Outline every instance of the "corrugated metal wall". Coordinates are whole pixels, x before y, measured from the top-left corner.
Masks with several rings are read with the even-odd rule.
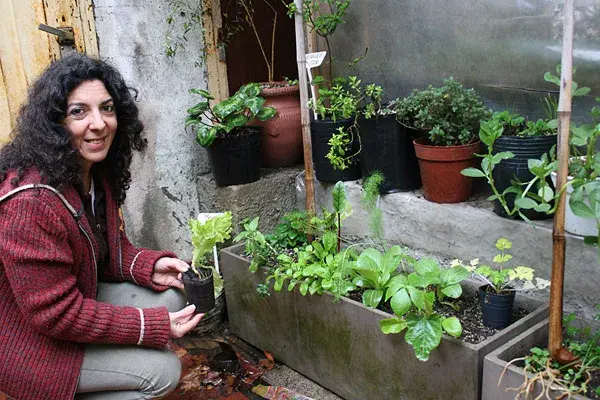
[[[562,16],[562,0],[354,0],[348,9],[346,21],[333,36],[333,48],[337,73],[343,75],[356,74],[366,83],[374,82],[383,85],[387,99],[406,95],[414,88],[422,88],[429,84],[439,85],[445,77],[452,76],[467,86],[476,88],[490,106],[496,109],[509,108],[535,119],[545,116],[540,99],[546,90],[558,90],[558,87],[544,81],[543,76],[546,71],[553,71],[561,56]],[[578,68],[574,78],[580,85],[592,87],[592,93],[584,98],[577,98],[573,106],[574,118],[580,118],[587,115],[595,97],[600,96],[600,0],[576,0],[574,65]],[[347,69],[346,63],[363,54],[368,46],[367,56],[353,68]]]
[[[73,27],[77,50],[95,56],[99,55],[93,15],[92,0],[0,0],[0,143],[7,141],[14,124],[20,106],[26,95],[28,87],[49,63],[60,56],[60,49],[56,39],[37,29],[40,23],[56,27]]]

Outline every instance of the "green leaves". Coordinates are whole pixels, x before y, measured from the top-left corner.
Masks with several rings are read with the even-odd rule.
[[[402,319],[396,317],[388,318],[379,321],[381,331],[385,334],[397,334],[403,331],[408,325],[406,321]]]
[[[417,358],[422,361],[427,361],[431,351],[439,346],[442,334],[442,321],[440,317],[436,315],[428,318],[419,318],[415,316],[410,316],[406,319],[407,329],[405,336],[405,341],[413,347]]]
[[[470,168],[463,169],[461,172],[462,175],[469,177],[475,178],[486,177],[486,176],[487,175],[477,168],[469,167]]]
[[[192,265],[196,266],[200,266],[206,263],[206,256],[212,253],[212,249],[217,243],[221,243],[230,238],[232,217],[231,212],[226,212],[221,215],[214,216],[203,223],[196,219],[190,219],[188,225],[191,232],[191,238],[194,248]]]
[[[343,181],[338,181],[335,185],[333,189],[333,210],[337,213],[342,213],[346,206],[346,193]]]
[[[260,86],[256,83],[252,83],[242,87],[234,95],[211,108],[209,101],[203,101],[187,109],[187,116],[185,122],[185,127],[192,126],[196,128],[196,141],[204,147],[210,147],[218,136],[225,135],[237,130],[242,127],[255,118],[263,121],[271,118],[276,114],[276,110],[271,107],[264,107],[265,99],[258,96],[260,93]],[[198,94],[209,100],[214,98],[206,91],[198,89],[190,89],[190,93]]]
[[[400,289],[391,297],[390,305],[396,316],[401,317],[405,315],[410,309],[412,305],[412,301],[406,289]]]
[[[366,290],[363,294],[363,302],[367,307],[376,308],[379,304],[383,296],[383,290],[378,290],[368,289],[370,290]]]
[[[220,119],[223,119],[233,113],[243,108],[245,104],[245,100],[237,96],[233,96],[218,104],[213,108],[213,112],[216,117]]]
[[[214,99],[214,98],[209,92],[205,90],[192,88],[188,92],[193,94],[197,94],[202,96],[207,99],[210,100]]]
[[[442,321],[442,326],[443,330],[451,336],[456,337],[460,337],[462,333],[462,326],[459,320],[455,317],[447,317],[449,318],[444,318]]]

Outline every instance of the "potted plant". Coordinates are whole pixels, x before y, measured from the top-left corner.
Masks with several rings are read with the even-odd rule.
[[[460,170],[473,165],[473,155],[479,149],[480,143],[477,136],[477,132],[480,120],[489,117],[490,113],[474,90],[465,88],[453,78],[447,78],[441,87],[430,86],[423,90],[415,90],[408,96],[397,103],[396,111],[398,120],[401,124],[417,130],[423,137],[414,141],[415,149],[419,163],[425,199],[440,203],[454,203],[462,201],[470,196],[472,187],[472,178],[461,175]]]
[[[299,88],[297,80],[283,79],[275,80],[275,48],[277,27],[278,11],[274,4],[271,0],[261,0],[272,15],[271,34],[269,38],[261,37],[257,28],[255,0],[235,0],[243,20],[250,29],[258,44],[267,73],[267,81],[260,83],[260,96],[266,99],[265,107],[273,107],[276,111],[276,115],[272,119],[254,122],[253,125],[263,127],[262,142],[262,161],[265,167],[281,167],[294,165],[299,162],[302,156],[302,139]]]
[[[355,119],[360,99],[360,81],[355,75],[348,78],[335,78],[331,84],[327,83],[323,77],[316,77],[312,83],[318,87],[319,98],[309,100],[309,106],[316,114],[318,118],[311,121],[311,131],[313,160],[316,176],[319,181],[333,183],[339,181],[357,180],[362,176],[358,157],[361,147],[357,124]]]
[[[360,139],[361,143],[360,162],[363,176],[368,176],[379,170],[383,175],[384,180],[379,187],[382,194],[417,189],[421,186],[421,181],[418,163],[412,143],[411,131],[397,122],[395,112],[396,100],[386,104],[382,104],[383,92],[382,87],[374,84],[368,84],[361,91],[360,110],[357,114]]]
[[[476,278],[486,283],[478,289],[482,311],[483,324],[496,329],[503,329],[511,323],[511,318],[516,290],[544,289],[549,286],[550,282],[537,277],[534,284],[534,269],[520,265],[514,268],[505,268],[504,264],[513,258],[506,251],[512,247],[512,242],[505,238],[499,238],[494,246],[501,252],[492,259],[498,266],[497,270],[487,265],[478,266],[478,259],[472,260],[468,266],[464,266]],[[463,266],[460,260],[454,260],[451,266]]]
[[[540,119],[536,122],[528,121],[523,117],[506,111],[497,112],[492,115],[492,120],[496,120],[502,128],[502,132],[496,140],[491,153],[493,155],[504,152],[511,152],[514,156],[509,159],[502,159],[493,172],[493,177],[498,191],[502,192],[511,186],[513,181],[522,182],[530,182],[535,176],[528,170],[528,159],[539,158],[544,154],[550,153],[552,147],[556,145],[557,140],[556,129],[556,119]],[[531,210],[523,210],[523,214],[529,219],[546,219],[552,216],[547,213]],[[509,215],[497,198],[494,202],[494,212],[502,217],[507,218],[518,216],[518,214]],[[508,209],[514,208],[515,193],[508,193],[506,197]]]
[[[567,194],[567,205],[565,220],[565,231],[586,237],[586,243],[600,245],[599,237],[600,217],[600,153],[596,149],[596,143],[600,133],[600,106],[594,106],[591,115],[594,123],[571,127],[571,157],[569,163],[569,170]],[[556,181],[556,172],[552,171],[552,179]],[[600,103],[600,97],[595,100]]]
[[[231,212],[224,212],[203,219],[191,219],[188,224],[191,232],[191,239],[194,247],[191,268],[181,275],[188,303],[196,305],[196,312],[207,312],[215,308],[215,298],[220,297],[223,289],[223,281],[217,268],[218,264],[218,258],[216,252],[216,244],[221,243],[230,238],[232,217]]]
[[[256,83],[251,83],[243,86],[231,97],[211,107],[209,103],[214,97],[206,90],[191,89],[189,93],[194,93],[204,97],[202,101],[187,110],[188,115],[184,126],[192,126],[196,128],[196,139],[199,144],[207,149],[216,183],[219,187],[253,182],[260,178],[261,155],[261,128],[247,125],[251,121],[257,119],[263,121],[271,119],[276,113],[274,108],[264,106],[265,100],[259,96],[260,86]]]

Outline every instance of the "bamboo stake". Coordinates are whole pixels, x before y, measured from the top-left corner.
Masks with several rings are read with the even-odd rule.
[[[565,0],[564,5],[563,36],[563,45],[561,65],[561,82],[558,109],[558,169],[556,187],[561,189],[567,181],[569,154],[569,134],[571,113],[572,83],[573,27],[574,23],[573,16],[573,0]],[[559,203],[554,217],[553,234],[553,256],[551,280],[549,328],[549,341],[548,346],[553,358],[558,360],[565,351],[562,347],[563,288],[564,284],[565,246],[564,224],[565,216],[566,194],[563,192],[559,199]]]
[[[306,202],[306,208],[309,215],[315,215],[314,189],[311,136],[310,125],[310,119],[308,105],[308,86],[306,70],[306,60],[305,55],[306,51],[304,23],[301,11],[303,8],[303,0],[295,0],[296,8],[298,10],[295,15],[295,25],[296,47],[301,109],[301,121],[303,141],[303,148],[305,172]]]

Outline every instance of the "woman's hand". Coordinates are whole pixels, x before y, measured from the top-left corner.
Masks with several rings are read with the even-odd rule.
[[[205,314],[198,314],[194,316],[195,307],[196,306],[192,304],[177,312],[169,313],[170,321],[170,337],[174,339],[182,337],[197,325],[198,323]]]
[[[183,290],[184,286],[181,280],[182,273],[189,269],[189,265],[182,261],[176,258],[166,257],[162,257],[156,261],[151,279],[154,284],[159,285],[175,287]]]

